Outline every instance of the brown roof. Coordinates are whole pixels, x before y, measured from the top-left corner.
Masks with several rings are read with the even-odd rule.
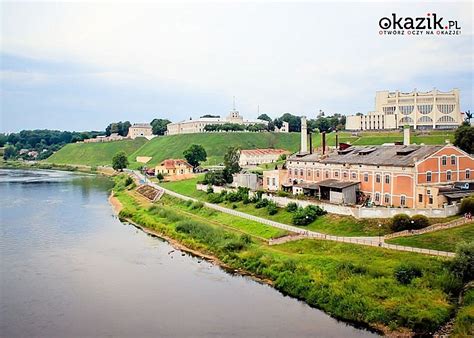
[[[387,145],[383,146],[352,146],[342,151],[338,151],[331,153],[326,157],[320,160],[320,154],[312,154],[301,157],[296,157],[292,156],[289,160],[295,161],[310,162],[316,161],[321,163],[336,164],[362,164],[388,166],[413,167],[416,161],[423,160],[441,149],[444,146],[424,145]]]
[[[272,155],[288,154],[291,152],[281,149],[250,149],[248,150],[241,150],[241,154],[243,154],[251,156]]]
[[[179,165],[183,165],[183,164],[188,167],[192,167],[188,162],[182,159],[169,159],[162,161],[159,166],[163,166],[167,169],[173,169],[179,166]]]

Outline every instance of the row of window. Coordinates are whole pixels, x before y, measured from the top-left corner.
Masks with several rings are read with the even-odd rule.
[[[443,166],[446,166],[447,164],[447,156],[445,155],[444,154],[441,158],[441,162]],[[451,165],[456,165],[456,157],[455,155],[451,155],[450,158]]]
[[[447,181],[451,181],[452,179],[452,172],[451,170],[447,170],[446,173],[446,179]],[[428,182],[432,182],[432,172],[428,171],[426,173],[426,181]],[[470,179],[470,173],[471,173],[470,169],[466,169],[465,172],[465,179]]]
[[[379,204],[381,200],[381,194],[378,192],[376,192],[374,196],[374,202],[377,204]],[[400,204],[401,206],[405,206],[406,204],[406,197],[405,195],[401,195],[400,198]],[[384,204],[390,204],[390,194],[386,193],[388,194],[384,194]]]
[[[298,171],[300,176],[304,176],[304,170],[302,169],[294,169],[294,171],[290,168],[289,171],[289,176],[292,176],[294,172],[294,177],[295,176],[298,176]],[[384,182],[387,184],[391,183],[390,182],[390,175],[386,174],[385,176],[384,174]],[[382,175],[381,174],[377,174],[376,173],[375,178],[376,183],[380,183]],[[364,173],[363,176],[365,182],[368,182],[369,178],[369,173]],[[331,171],[327,170],[324,172],[325,178],[330,178],[330,172]],[[349,177],[349,173],[345,171],[341,174],[343,178],[347,178]],[[356,171],[351,173],[351,178],[353,179],[357,179],[357,175]],[[334,178],[339,178],[339,173],[340,172],[336,171],[332,173]],[[307,176],[311,176],[312,174],[312,170],[308,169],[307,172]],[[320,170],[316,170],[316,177],[319,178],[320,176]]]

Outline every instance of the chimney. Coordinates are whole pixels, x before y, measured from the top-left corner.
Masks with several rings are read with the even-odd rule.
[[[309,136],[309,151],[311,155],[313,152],[312,136],[312,134],[310,131]]]
[[[335,145],[336,149],[337,149],[339,145],[338,138],[338,132],[336,131],[335,141]]]
[[[410,145],[410,127],[405,125],[403,133],[404,131],[403,145],[407,146]]]
[[[308,152],[307,139],[307,123],[306,118],[307,117],[303,116],[301,118],[301,136],[300,153],[306,153]]]
[[[322,139],[322,155],[326,154],[325,153],[326,147],[326,133],[324,132],[321,133]]]

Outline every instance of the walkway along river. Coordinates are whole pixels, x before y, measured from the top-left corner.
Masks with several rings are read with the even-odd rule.
[[[119,336],[124,337],[306,337],[368,337],[374,334],[335,320],[322,312],[294,299],[284,296],[272,288],[241,276],[229,274],[208,262],[181,252],[160,239],[147,235],[130,225],[120,223],[106,199],[111,185],[106,178],[50,171],[0,170],[1,240],[0,245],[1,255],[0,336],[79,337]]]

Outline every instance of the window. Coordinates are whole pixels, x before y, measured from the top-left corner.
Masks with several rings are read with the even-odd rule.
[[[270,184],[270,177],[267,177],[267,186],[271,185]]]
[[[419,203],[422,203],[423,201],[423,196],[424,195],[420,194],[419,193],[418,198]]]
[[[451,165],[456,165],[456,156],[455,155],[451,155]]]
[[[431,182],[432,180],[432,172],[428,171],[426,174],[426,180],[427,182]]]
[[[346,178],[347,178],[348,175],[347,172],[343,172],[343,177]]]
[[[380,183],[381,179],[380,174],[376,174],[376,183]]]
[[[368,182],[369,178],[369,177],[368,173],[364,173],[364,181],[367,182]]]
[[[320,172],[318,169],[316,172],[316,177],[320,178],[318,177],[320,177]]]
[[[470,179],[470,169],[466,169],[465,173],[465,177],[466,179]]]
[[[339,177],[339,172],[335,171],[337,172],[334,172],[334,177]]]
[[[446,179],[447,181],[451,181],[452,177],[452,173],[449,169],[446,173]]]
[[[276,178],[272,178],[272,185],[275,186],[276,186]]]
[[[401,195],[400,200],[400,202],[401,206],[405,206],[406,204],[406,197],[405,195]]]
[[[429,195],[428,202],[429,204],[433,204],[433,196],[431,195]]]
[[[381,193],[377,192],[375,194],[375,202],[380,202],[380,194]]]
[[[303,176],[303,169],[300,169],[300,176]]]
[[[310,176],[312,175],[311,170],[307,170],[307,175]]]
[[[390,196],[389,194],[385,194],[384,197],[384,203],[386,204],[390,204]]]
[[[329,178],[329,171],[326,171],[325,174],[326,178]]]
[[[385,175],[385,183],[388,184],[390,183],[390,175]]]
[[[293,175],[292,174],[292,169],[290,167],[289,172],[289,176]]]
[[[356,179],[356,173],[353,172],[352,175],[352,179]]]
[[[447,157],[446,156],[442,156],[442,165],[445,166],[446,166],[447,162]]]

